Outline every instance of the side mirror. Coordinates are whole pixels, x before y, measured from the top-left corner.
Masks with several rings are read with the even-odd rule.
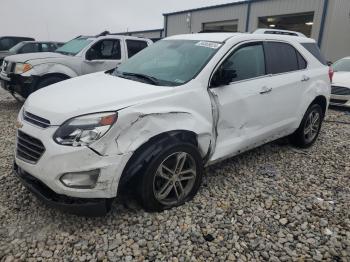
[[[87,61],[92,61],[98,59],[98,57],[97,52],[93,49],[89,49],[91,50],[88,50],[85,57]]]
[[[227,68],[221,68],[223,69],[219,69],[214,75],[211,82],[211,87],[217,87],[230,84],[231,83],[233,79],[237,77],[236,70]]]

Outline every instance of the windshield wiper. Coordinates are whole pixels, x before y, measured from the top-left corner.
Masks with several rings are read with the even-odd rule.
[[[117,76],[126,78],[127,77],[129,76],[132,77],[144,79],[150,83],[154,85],[159,85],[160,83],[160,82],[157,78],[143,74],[138,73],[124,72],[118,72],[117,70]]]

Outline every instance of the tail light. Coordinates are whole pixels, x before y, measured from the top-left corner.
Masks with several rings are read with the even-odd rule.
[[[329,78],[332,84],[334,73],[334,71],[332,67],[330,65],[329,69],[329,73],[327,74],[329,74]]]

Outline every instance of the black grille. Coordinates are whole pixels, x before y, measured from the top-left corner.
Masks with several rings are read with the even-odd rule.
[[[23,115],[24,120],[37,126],[44,128],[46,128],[50,126],[50,121],[46,119],[40,117],[25,111],[24,110]]]
[[[336,104],[344,104],[348,101],[344,100],[334,99],[330,99],[330,102]]]
[[[8,74],[9,73],[13,72],[14,70],[15,63],[12,63],[8,61],[4,60],[3,62],[0,66],[2,67],[4,65],[3,63],[5,63],[5,65],[3,68],[3,71]]]
[[[26,134],[19,130],[18,129],[17,136],[17,147],[16,149],[17,157],[23,160],[33,164],[37,163],[37,162],[41,157],[45,151],[45,148],[41,141],[31,136]]]
[[[331,93],[335,95],[350,95],[350,88],[343,87],[337,86],[332,86],[332,90]]]

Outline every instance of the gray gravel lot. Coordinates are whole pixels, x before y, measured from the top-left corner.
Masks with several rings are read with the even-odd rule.
[[[285,143],[272,143],[208,168],[203,186],[193,201],[182,206],[162,213],[147,213],[131,204],[127,207],[117,201],[108,215],[102,218],[86,218],[69,215],[46,207],[27,191],[11,173],[15,135],[15,119],[20,106],[17,102],[1,90],[0,96],[0,261],[145,261],[316,261],[350,261],[350,124],[350,114],[343,111],[330,110],[320,138],[313,148],[306,150],[295,149]]]

